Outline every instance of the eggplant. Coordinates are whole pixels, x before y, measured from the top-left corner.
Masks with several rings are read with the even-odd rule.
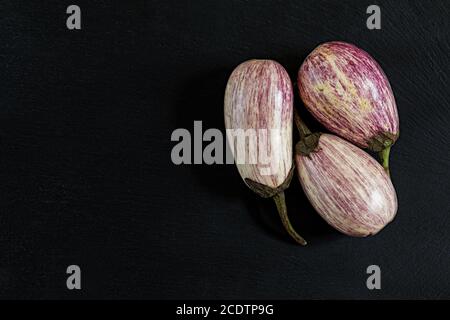
[[[301,137],[295,148],[295,161],[300,183],[309,201],[322,218],[333,227],[344,234],[357,237],[363,237],[376,234],[395,218],[398,206],[396,192],[389,176],[378,162],[366,152],[345,140],[333,134],[312,133],[302,121],[295,111],[295,121]]]
[[[334,41],[321,44],[310,53],[301,66],[298,73],[298,87],[301,98],[306,107],[319,122],[332,132],[361,147],[379,153],[381,163],[389,175],[389,153],[391,147],[399,137],[399,119],[395,99],[389,82],[385,74],[377,62],[365,51],[349,43]]]
[[[229,78],[226,88],[224,100],[224,114],[227,139],[229,145],[241,177],[250,189],[264,198],[273,198],[275,202],[284,227],[292,238],[301,245],[305,245],[306,241],[295,231],[289,220],[285,201],[284,190],[288,187],[294,172],[292,132],[293,120],[293,89],[288,73],[279,63],[271,60],[249,60],[236,67]],[[247,139],[244,135],[249,132],[257,134],[257,139],[235,144],[235,137]],[[271,153],[267,161],[261,161],[261,154]]]

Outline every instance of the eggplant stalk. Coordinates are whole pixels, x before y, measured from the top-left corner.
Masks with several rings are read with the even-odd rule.
[[[300,140],[304,140],[307,136],[311,134],[311,132],[304,122],[301,119],[299,115],[297,110],[294,107],[294,118],[296,126],[298,130],[300,136]]]
[[[280,216],[282,223],[284,227],[288,233],[295,241],[301,245],[305,246],[307,243],[294,229],[290,222],[287,212],[287,209],[285,199],[284,191],[282,191],[273,196],[273,198],[276,204],[278,212]]]
[[[379,157],[382,165],[388,175],[389,176],[390,176],[389,165],[389,158],[391,146],[388,147],[379,152]]]
[[[288,188],[293,176],[294,171],[294,167],[293,165],[286,179],[281,185],[276,188],[272,188],[247,178],[246,177],[245,182],[250,189],[254,192],[260,196],[264,198],[273,198],[277,207],[277,210],[281,219],[283,225],[288,234],[298,243],[304,246],[308,243],[296,232],[290,222],[287,212],[287,208],[285,200],[284,190]]]

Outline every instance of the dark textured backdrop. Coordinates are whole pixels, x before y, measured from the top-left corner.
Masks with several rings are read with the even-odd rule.
[[[68,31],[65,26],[67,1],[1,1],[0,10],[0,298],[442,298],[450,298],[450,192],[449,139],[450,134],[449,55],[449,1],[128,1],[75,1],[82,9],[82,31]],[[399,205],[398,218],[378,235],[367,239],[348,238],[333,230],[312,210],[295,179],[286,196],[294,225],[311,243],[305,248],[296,246],[284,233],[272,202],[260,199],[244,186],[234,166],[174,166],[170,159],[172,130],[182,126],[192,131],[194,120],[203,120],[203,128],[223,128],[223,95],[228,75],[237,64],[251,58],[272,58],[283,64],[294,79],[302,60],[317,44],[330,40],[351,41],[371,53],[386,71],[397,99],[401,125],[401,137],[391,153],[392,178],[398,193]],[[75,292],[65,289],[67,265],[78,264],[82,270],[82,291]],[[374,2],[382,7],[382,30],[370,31],[366,28],[366,7]],[[370,291],[365,287],[367,265],[378,264],[382,271],[382,291]],[[319,127],[310,117],[306,119],[313,127]]]

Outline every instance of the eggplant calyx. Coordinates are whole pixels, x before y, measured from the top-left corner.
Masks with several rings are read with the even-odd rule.
[[[387,148],[391,147],[394,144],[398,137],[398,134],[394,134],[389,132],[383,132],[371,138],[368,142],[368,149],[374,152],[380,152]]]
[[[320,132],[316,132],[311,134],[304,137],[296,144],[295,148],[295,152],[296,154],[300,154],[304,156],[309,156],[311,152],[316,152],[318,147],[321,134]]]
[[[389,160],[390,150],[392,146],[398,138],[399,134],[395,134],[388,132],[384,132],[370,139],[368,143],[368,149],[374,152],[377,152],[379,156],[380,162],[388,175],[390,176],[389,164]]]
[[[294,171],[295,166],[293,164],[284,182],[277,187],[270,187],[268,186],[252,180],[248,178],[245,178],[244,180],[248,187],[254,192],[260,196],[264,198],[271,198],[288,188],[292,179]]]
[[[309,156],[309,154],[316,151],[318,147],[321,133],[319,132],[312,133],[307,126],[303,121],[300,116],[297,110],[294,107],[294,121],[299,133],[300,140],[295,146],[295,153],[300,154],[304,156]]]

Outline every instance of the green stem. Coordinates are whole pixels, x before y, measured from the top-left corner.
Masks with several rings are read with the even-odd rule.
[[[305,246],[307,243],[294,229],[289,220],[289,218],[287,214],[287,209],[285,199],[284,191],[281,191],[273,197],[274,200],[276,204],[282,223],[284,227],[288,233],[295,241],[301,245]]]
[[[379,155],[381,162],[382,165],[388,175],[389,176],[390,176],[389,165],[389,159],[390,151],[391,147],[390,146],[386,148],[379,152]]]
[[[307,136],[311,134],[311,132],[304,122],[301,119],[295,107],[294,110],[294,120],[300,136],[300,140],[302,140]]]

